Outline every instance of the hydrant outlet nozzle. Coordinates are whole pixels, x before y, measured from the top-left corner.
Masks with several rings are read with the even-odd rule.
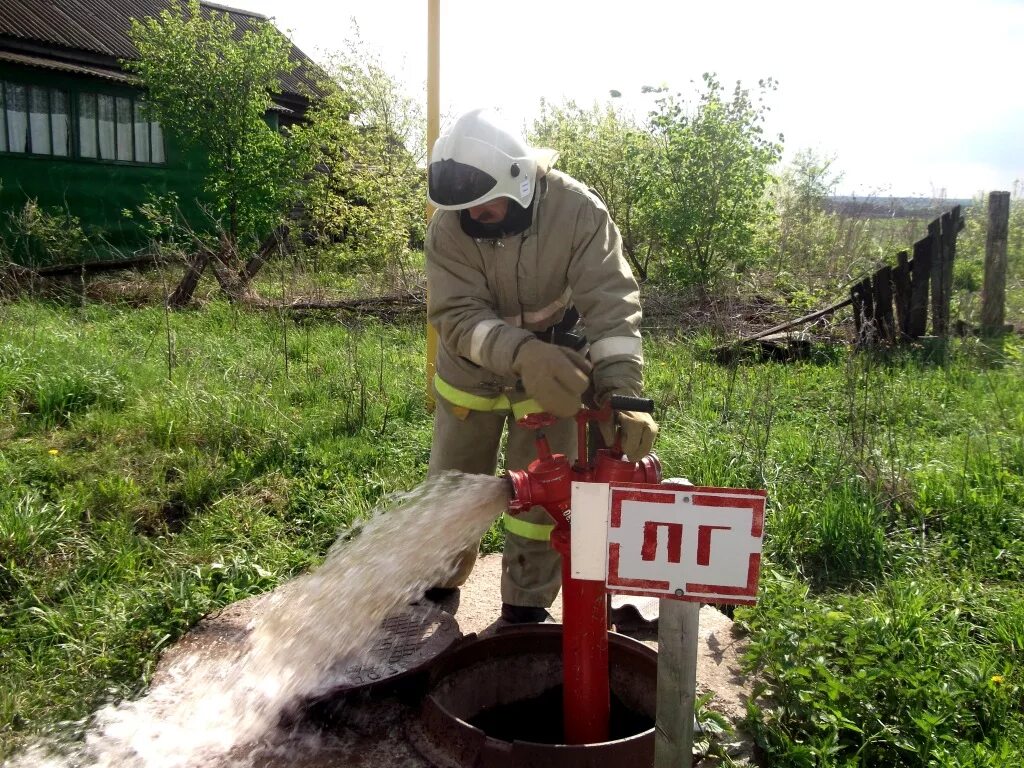
[[[530,480],[527,472],[522,470],[509,470],[505,477],[509,485],[509,501],[508,510],[510,514],[516,515],[530,509],[533,505]]]

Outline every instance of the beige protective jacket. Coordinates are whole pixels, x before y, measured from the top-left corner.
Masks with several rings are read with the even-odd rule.
[[[551,170],[539,179],[531,227],[521,233],[497,240],[473,239],[461,229],[458,211],[436,211],[427,229],[426,258],[429,293],[428,317],[439,336],[436,373],[445,383],[461,391],[489,398],[505,395],[515,400],[517,376],[512,371],[513,359],[521,344],[560,321],[571,303],[583,318],[593,370],[594,393],[599,401],[610,392],[639,395],[642,387],[641,311],[637,284],[622,253],[621,238],[603,203],[584,186],[566,174]]]

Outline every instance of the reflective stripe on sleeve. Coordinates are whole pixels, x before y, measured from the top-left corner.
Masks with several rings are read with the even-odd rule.
[[[520,419],[529,414],[542,412],[543,408],[532,398],[512,403],[506,395],[491,397],[476,395],[454,387],[435,374],[434,379],[434,386],[437,394],[453,405],[476,411],[488,411],[511,410],[515,419]]]
[[[566,287],[561,296],[542,309],[523,313],[523,318],[526,323],[538,323],[547,319],[565,307],[570,301],[572,294],[571,288]]]
[[[486,338],[490,331],[497,326],[502,325],[504,322],[496,318],[480,321],[473,329],[470,340],[470,348],[468,354],[469,359],[478,365],[482,365],[481,354],[483,345]]]
[[[506,512],[503,515],[503,523],[506,531],[526,539],[541,541],[549,541],[551,532],[555,528],[554,524],[542,524],[527,522]]]
[[[602,338],[590,345],[590,359],[595,362],[614,357],[629,357],[642,360],[642,341],[639,337],[619,336]]]

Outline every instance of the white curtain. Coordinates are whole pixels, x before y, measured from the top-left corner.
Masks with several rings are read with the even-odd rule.
[[[133,151],[133,118],[130,98],[125,97],[116,97],[117,138],[117,159],[129,161],[134,160]]]
[[[56,156],[69,156],[69,121],[68,98],[66,92],[52,89],[50,99],[50,113],[52,136],[52,153]]]
[[[7,151],[8,145],[6,110],[5,91],[0,90],[0,150]],[[0,87],[5,89],[8,85],[0,81]]]
[[[135,152],[135,160],[142,162],[150,162],[150,138],[149,125],[143,113],[143,106],[140,101],[136,101],[134,105],[134,130]]]
[[[115,159],[116,155],[115,120],[115,113],[114,96],[99,94],[98,99],[99,155],[100,159]]]
[[[152,163],[165,163],[164,144],[162,129],[158,122],[152,120],[151,125],[152,151]]]
[[[6,107],[8,146],[9,152],[27,152],[28,123],[26,87],[21,85],[6,83]]]
[[[37,154],[51,154],[51,136],[49,114],[49,90],[38,86],[29,86],[29,103],[30,107],[29,116],[30,139],[31,151]]]
[[[80,93],[78,97],[79,117],[79,156],[89,158],[97,158],[96,94]]]

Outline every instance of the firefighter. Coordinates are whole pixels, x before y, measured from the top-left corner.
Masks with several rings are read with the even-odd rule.
[[[552,168],[558,153],[530,147],[516,131],[507,127],[493,111],[477,109],[464,114],[435,142],[428,171],[428,198],[437,209],[425,236],[429,295],[428,317],[439,338],[433,386],[437,395],[429,474],[451,470],[494,475],[502,437],[507,428],[506,468],[523,469],[535,458],[534,433],[517,425],[516,420],[531,411],[547,411],[560,419],[545,431],[553,451],[576,459],[575,415],[587,390],[598,405],[614,394],[641,395],[642,383],[641,311],[638,288],[622,252],[620,235],[601,200],[577,180]],[[543,622],[560,586],[560,556],[548,545],[553,523],[540,506],[520,515],[503,517],[506,532],[501,581],[502,617],[508,623]],[[633,461],[650,452],[658,427],[647,413],[624,412],[602,427],[603,440],[610,445],[618,433],[624,453]],[[427,592],[430,599],[442,599],[466,581],[477,557],[476,547],[461,554],[450,580]]]

